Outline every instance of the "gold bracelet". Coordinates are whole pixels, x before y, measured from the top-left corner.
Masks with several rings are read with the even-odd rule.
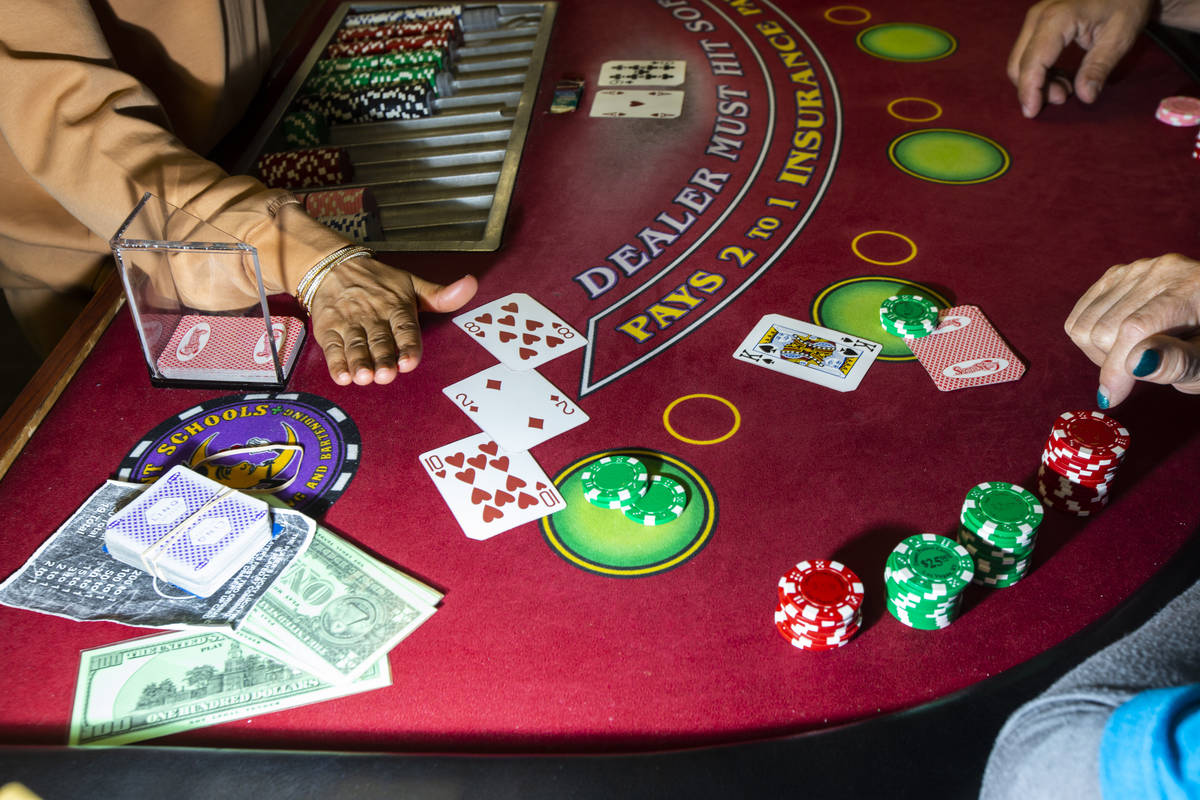
[[[312,276],[304,290],[298,298],[307,313],[311,316],[311,303],[320,286],[331,271],[337,266],[351,259],[361,257],[374,257],[374,252],[368,248],[360,246],[350,247],[348,252],[340,250],[338,257],[324,266],[320,272]]]
[[[356,245],[347,245],[337,250],[323,258],[307,271],[301,278],[294,294],[299,299],[303,294],[308,284],[316,275],[324,270],[331,263],[349,251],[355,249]]]

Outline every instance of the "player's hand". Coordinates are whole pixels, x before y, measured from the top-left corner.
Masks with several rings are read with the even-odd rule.
[[[1173,385],[1182,392],[1200,394],[1200,262],[1178,254],[1167,255],[1112,267],[1082,296],[1070,314],[1065,325],[1067,333],[1092,361],[1101,365],[1098,405],[1102,408],[1114,406],[1127,397],[1137,380]]]
[[[1043,0],[1030,8],[1009,58],[1007,68],[1008,77],[1016,87],[1023,114],[1028,118],[1036,116],[1045,103],[1063,104],[1073,91],[1083,102],[1092,103],[1097,99],[1108,75],[1129,49],[1148,20],[1155,0]],[[1063,51],[1072,41],[1087,51],[1073,80],[1068,76],[1057,77],[1054,65]]]
[[[405,271],[365,257],[344,261],[327,274],[310,303],[314,336],[324,352],[331,378],[339,385],[376,383],[387,384],[394,380],[398,373],[409,372],[417,366],[421,356],[421,342],[418,311],[448,312],[460,308],[474,296],[477,286],[476,278],[467,276],[445,286],[426,281]]]

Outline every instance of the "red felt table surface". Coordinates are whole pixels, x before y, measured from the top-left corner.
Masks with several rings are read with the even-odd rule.
[[[813,730],[905,709],[957,692],[1040,654],[1100,618],[1152,577],[1200,523],[1195,400],[1161,387],[1142,386],[1114,412],[1134,437],[1110,509],[1087,521],[1048,512],[1029,576],[1009,590],[969,589],[962,618],[945,631],[910,631],[884,611],[883,564],[896,541],[922,531],[953,534],[964,493],[981,480],[1007,480],[1031,486],[1052,420],[1063,410],[1093,407],[1098,371],[1063,334],[1062,323],[1077,298],[1109,265],[1170,251],[1197,252],[1193,197],[1200,167],[1190,156],[1192,131],[1170,128],[1153,119],[1160,97],[1199,91],[1166,55],[1142,41],[1094,108],[1072,103],[1023,120],[1003,66],[1024,11],[1020,2],[972,15],[946,0],[915,0],[899,6],[870,6],[866,25],[831,23],[824,4],[759,2],[747,16],[722,3],[561,3],[500,252],[403,256],[392,261],[429,277],[480,276],[479,304],[518,290],[532,295],[593,339],[593,346],[547,363],[538,371],[576,399],[592,420],[531,450],[551,477],[586,454],[627,447],[656,449],[686,461],[712,485],[720,513],[708,546],[673,570],[642,578],[614,578],[583,571],[557,555],[533,523],[481,543],[465,539],[417,459],[418,454],[477,431],[440,389],[495,362],[446,317],[424,316],[424,362],[390,386],[338,388],[328,379],[319,349],[308,343],[289,388],[325,396],[350,413],[362,435],[361,467],[323,522],[352,541],[447,593],[438,614],[391,653],[390,688],[169,737],[163,744],[407,750],[583,750],[664,748]],[[766,312],[809,320],[814,297],[838,280],[879,274],[917,281],[982,308],[1029,366],[1021,381],[943,394],[915,361],[875,363],[856,392],[843,394],[732,360],[735,345]],[[141,437],[166,417],[225,392],[151,388],[127,312],[121,312],[0,485],[6,524],[0,571],[8,575],[103,481]],[[147,632],[105,623],[81,623],[0,607],[0,658],[6,677],[0,721],[9,741],[65,743],[79,651]],[[777,581],[794,561],[836,557],[866,582],[864,629],[849,646],[829,653],[799,653],[772,626]],[[588,116],[594,80],[604,60],[648,58],[687,61],[684,114],[677,120],[614,120]],[[967,130],[995,140],[1012,158],[996,180],[955,186],[917,179],[890,163],[887,146],[902,133],[932,127]],[[700,167],[730,175],[696,223],[645,267],[593,300],[575,279],[655,223]],[[795,60],[786,67],[766,24],[777,24],[806,56],[821,90],[824,139],[809,186],[777,180],[797,123]],[[870,56],[854,43],[862,29],[885,22],[920,22],[953,34],[958,49],[942,60],[903,64]],[[725,289],[641,345],[615,327],[699,270],[727,277]],[[739,409],[740,429],[718,445],[690,445],[662,424],[666,405],[688,394],[717,394]],[[709,153],[719,86],[747,92],[746,133],[736,162]],[[916,257],[894,267],[870,264],[850,247],[857,235],[877,229],[901,233],[916,245]],[[718,438],[732,423],[731,413],[714,400],[681,404],[672,417],[677,431],[692,439]],[[589,92],[573,115],[546,114],[556,79],[586,76]],[[932,100],[943,112],[935,122],[906,122],[887,113],[889,103],[904,96]],[[701,41],[727,44],[744,74],[715,74]],[[731,245],[759,249],[759,259],[743,269],[717,255]],[[768,211],[783,221],[770,240],[745,236]],[[895,237],[882,236],[867,255],[896,262]],[[797,211],[766,204],[781,195],[797,200]],[[701,18],[712,31],[689,30]]]

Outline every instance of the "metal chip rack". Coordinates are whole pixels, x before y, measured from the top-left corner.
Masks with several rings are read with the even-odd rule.
[[[331,125],[328,144],[345,148],[354,166],[354,180],[338,188],[368,187],[377,203],[382,236],[364,243],[378,251],[492,251],[499,247],[557,5],[554,1],[532,3],[464,4],[461,18],[462,42],[454,51],[447,70],[438,76],[439,95],[433,102],[433,115],[422,119]],[[236,168],[249,172],[259,154],[286,149],[279,126],[282,117],[347,14],[429,5],[433,3],[346,3],[339,6],[268,117],[268,121]]]

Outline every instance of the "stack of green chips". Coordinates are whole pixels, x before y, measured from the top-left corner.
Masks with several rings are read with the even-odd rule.
[[[994,481],[979,484],[971,489],[965,498],[960,517],[959,542],[971,553],[976,565],[975,583],[1000,588],[1014,585],[1027,574],[1036,542],[1037,532],[1044,515],[1043,507],[1035,495],[1022,487],[1006,482]]]
[[[957,617],[961,607],[962,593],[974,576],[974,562],[965,547],[950,538],[929,533],[924,533],[903,539],[889,555],[885,568],[885,582],[888,611],[898,620],[909,627],[921,630],[935,630],[948,627]]]
[[[380,86],[394,83],[420,81],[436,87],[437,66],[427,64],[408,67],[351,71],[309,76],[301,88],[301,92],[307,94],[327,94],[333,92],[342,92],[370,86]]]
[[[419,50],[408,50],[353,57],[317,60],[310,75],[323,75],[349,71],[396,69],[424,65],[433,65],[439,70],[444,69],[444,51],[434,48],[427,48]]]
[[[309,110],[288,112],[283,118],[281,125],[286,142],[291,147],[299,148],[319,146],[328,142],[328,124],[324,116],[318,112]]]
[[[579,477],[585,497],[592,505],[622,511],[627,518],[644,526],[662,525],[677,520],[685,510],[687,498],[686,490],[678,481],[663,475],[649,475],[647,467],[639,460],[631,456],[615,455],[601,458],[586,468]]]
[[[888,297],[880,306],[880,322],[884,330],[894,335],[906,338],[920,338],[931,334],[938,326],[939,312],[938,305],[930,299],[917,295],[905,294]]]

